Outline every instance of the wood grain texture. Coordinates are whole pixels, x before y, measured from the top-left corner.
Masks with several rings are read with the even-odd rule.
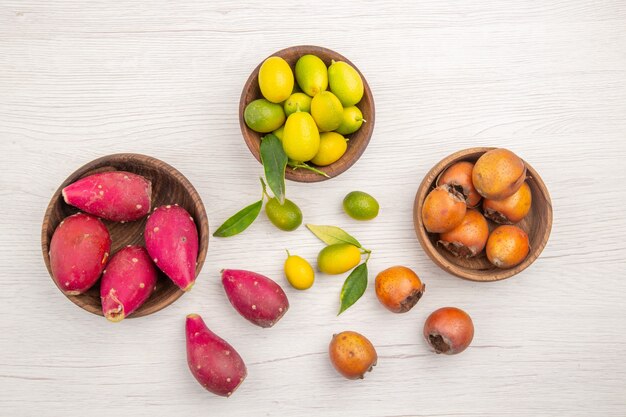
[[[373,95],[365,76],[359,71],[358,67],[347,58],[340,54],[327,48],[309,45],[300,45],[291,47],[272,53],[271,56],[278,56],[284,59],[290,66],[295,75],[295,65],[299,58],[305,55],[310,54],[317,56],[329,67],[333,61],[341,61],[346,62],[355,68],[359,73],[363,81],[364,91],[363,97],[357,106],[361,111],[365,121],[359,130],[346,136],[349,140],[346,152],[340,159],[333,163],[324,167],[312,166],[326,173],[327,177],[307,169],[286,167],[285,178],[299,182],[317,182],[324,181],[337,176],[349,169],[361,156],[369,144],[375,125],[375,107]],[[260,150],[260,145],[263,134],[254,131],[247,126],[244,119],[244,112],[247,105],[253,100],[262,98],[258,78],[261,62],[251,73],[243,88],[239,104],[239,122],[242,135],[246,144],[256,159],[261,163]]]
[[[78,212],[79,210],[65,203],[61,193],[64,188],[82,178],[98,173],[112,171],[125,171],[140,175],[150,181],[152,190],[151,205],[153,209],[165,205],[179,205],[188,211],[197,227],[199,248],[196,269],[196,278],[203,267],[208,248],[209,236],[209,227],[206,211],[200,196],[195,188],[178,170],[166,163],[150,156],[138,154],[115,154],[105,156],[89,162],[79,168],[63,181],[51,198],[43,220],[41,235],[41,246],[44,262],[49,273],[52,277],[49,252],[50,243],[55,230],[66,217]],[[158,270],[158,276],[155,289],[150,298],[128,318],[137,318],[152,314],[170,305],[184,294],[162,271]],[[125,223],[103,220],[110,234],[112,243],[111,255],[128,245],[145,245],[144,234],[147,216],[139,220]],[[99,285],[98,283],[81,295],[66,295],[70,301],[91,313],[103,316]]]
[[[626,405],[626,338],[624,208],[626,201],[626,141],[626,5],[623,1],[558,0],[369,2],[308,2],[154,1],[0,0],[0,335],[0,415],[19,416],[110,416],[112,412],[142,417],[160,415],[399,416],[525,417],[530,416],[623,416]],[[370,285],[361,301],[336,318],[342,278],[318,275],[315,285],[304,293],[285,287],[292,308],[274,329],[260,329],[246,322],[231,308],[219,284],[219,270],[226,267],[251,269],[283,281],[281,271],[286,249],[313,261],[322,244],[304,228],[281,234],[262,216],[242,235],[223,240],[213,239],[195,288],[168,308],[147,318],[112,324],[69,303],[51,281],[41,257],[39,237],[45,209],[57,186],[75,169],[100,156],[118,152],[149,154],[179,169],[200,193],[212,225],[218,225],[240,208],[258,199],[261,167],[244,144],[238,124],[238,103],[244,82],[256,65],[274,51],[296,44],[319,44],[348,56],[366,76],[376,100],[376,126],[369,145],[358,162],[336,179],[313,184],[287,183],[287,195],[303,209],[306,223],[339,225],[374,252],[370,262]],[[442,271],[423,252],[415,236],[412,219],[413,198],[421,180],[435,163],[456,150],[479,146],[499,146],[511,149],[539,171],[551,194],[555,218],[550,240],[538,261],[514,278],[492,283],[464,281]],[[210,328],[234,346],[248,364],[249,377],[228,401],[208,394],[191,377],[185,361],[184,316],[194,312],[202,314]],[[472,315],[476,330],[473,346],[454,358],[429,354],[420,331],[429,312],[446,305],[458,306]],[[326,356],[332,334],[348,329],[364,334],[378,348],[379,364],[363,381],[346,381],[337,376]],[[409,314],[393,315],[378,303],[373,290],[374,274],[397,263],[414,269],[426,285],[426,294]],[[373,222],[356,222],[342,213],[341,200],[356,188],[372,194],[382,203],[379,217]]]
[[[500,269],[490,263],[484,250],[472,258],[456,257],[441,245],[437,243],[439,239],[439,234],[426,232],[421,214],[424,202],[427,196],[436,186],[438,179],[445,170],[456,162],[466,161],[474,163],[486,152],[494,148],[485,147],[464,149],[447,156],[433,166],[423,179],[416,193],[413,211],[413,220],[417,238],[426,254],[439,266],[445,271],[462,278],[475,281],[496,281],[512,277],[526,269],[540,256],[548,241],[551,232],[553,220],[553,211],[549,191],[538,172],[525,160],[527,171],[526,177],[532,194],[532,205],[528,215],[516,225],[527,233],[530,246],[529,254],[520,264],[510,268]],[[490,232],[499,225],[488,219]]]

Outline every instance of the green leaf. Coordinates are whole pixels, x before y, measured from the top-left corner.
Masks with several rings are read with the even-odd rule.
[[[242,232],[252,224],[259,214],[261,210],[263,200],[260,200],[242,209],[227,220],[214,232],[213,236],[218,237],[228,237],[236,235]]]
[[[366,290],[368,282],[368,274],[367,263],[365,262],[355,268],[346,279],[342,288],[340,297],[341,305],[338,316],[359,300]]]
[[[335,226],[322,225],[318,225],[306,224],[307,228],[317,237],[321,240],[328,245],[336,244],[341,243],[348,243],[356,246],[360,248],[362,247],[358,240],[340,228]]]
[[[285,170],[288,159],[281,142],[274,134],[269,134],[263,137],[260,147],[260,152],[262,163],[264,167],[265,175],[268,185],[281,204],[283,204],[285,199]]]

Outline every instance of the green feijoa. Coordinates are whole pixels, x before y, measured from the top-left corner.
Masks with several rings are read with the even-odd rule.
[[[311,97],[301,92],[296,92],[291,95],[284,103],[284,110],[287,117],[298,110],[304,112],[310,112],[311,102]]]
[[[299,207],[289,199],[285,199],[284,203],[280,204],[279,200],[275,197],[269,199],[265,206],[265,212],[270,221],[278,228],[284,231],[292,231],[298,228],[302,222],[302,213]]]
[[[346,213],[351,217],[357,220],[370,220],[376,217],[379,211],[379,204],[373,196],[361,191],[353,191],[346,195],[343,201],[343,207]]]
[[[356,69],[346,62],[339,61],[335,62],[334,60],[328,69],[328,77],[330,89],[339,99],[344,107],[352,106],[358,103],[362,98],[364,91],[364,85],[360,75]]]
[[[265,99],[258,99],[249,103],[244,110],[244,118],[246,125],[256,132],[265,133],[271,132],[279,128],[285,122],[286,118],[283,108],[280,104],[273,103]]]
[[[295,75],[298,86],[299,85],[303,92],[312,97],[322,91],[326,90],[328,86],[328,69],[322,60],[318,57],[314,55],[309,54],[301,57],[298,60],[295,67]]]
[[[348,135],[353,133],[357,131],[361,126],[364,121],[363,116],[361,111],[357,106],[353,106],[343,108],[343,113],[341,122],[339,126],[335,131],[343,135]]]

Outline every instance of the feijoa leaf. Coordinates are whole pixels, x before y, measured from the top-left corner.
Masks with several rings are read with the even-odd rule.
[[[288,158],[283,148],[282,143],[274,134],[269,134],[263,137],[260,147],[260,154],[265,173],[266,180],[268,185],[281,204],[285,202],[285,171],[287,164]]]
[[[341,306],[338,316],[354,304],[364,293],[367,287],[368,281],[368,274],[367,263],[365,262],[355,268],[346,279],[342,288],[340,296]]]
[[[351,244],[360,248],[362,247],[358,240],[340,228],[335,226],[323,225],[318,225],[306,224],[307,228],[317,237],[321,240],[328,245],[331,245],[339,243],[347,243]]]
[[[216,237],[228,237],[236,235],[242,232],[250,226],[258,216],[262,207],[263,200],[260,200],[244,208],[225,221],[212,235]]]

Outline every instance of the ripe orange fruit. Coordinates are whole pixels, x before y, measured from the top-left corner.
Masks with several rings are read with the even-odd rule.
[[[486,253],[489,260],[492,264],[499,268],[510,268],[519,264],[525,259],[529,252],[530,248],[528,235],[523,230],[516,226],[508,225],[502,225],[495,229],[491,234],[488,239],[486,247]]]
[[[472,179],[474,186],[480,195],[487,199],[494,200],[501,200],[510,196],[518,190],[526,179],[526,168],[524,162],[514,153],[506,149],[499,148],[491,150],[483,154],[477,161],[474,166],[472,173]]]
[[[375,348],[367,338],[357,332],[349,331],[345,331],[338,334],[334,335],[329,346],[329,354],[331,362],[337,371],[347,379],[363,379],[365,373],[371,371],[377,362],[377,354]]]
[[[401,313],[408,312],[417,303],[424,293],[425,287],[415,272],[408,268],[403,266],[393,266],[379,273],[376,278],[375,283],[375,288],[378,299],[386,308],[395,313]]]
[[[430,192],[425,199],[422,208],[422,218],[424,226],[428,232],[435,233],[443,233],[452,230],[461,223],[465,215],[467,208],[464,197],[451,186],[447,184],[443,184]]]
[[[483,209],[486,217],[497,223],[504,224],[510,224],[519,222],[529,213],[532,202],[532,193],[527,182],[524,182],[518,191],[505,199],[501,200],[491,200],[485,199],[483,202]]]

